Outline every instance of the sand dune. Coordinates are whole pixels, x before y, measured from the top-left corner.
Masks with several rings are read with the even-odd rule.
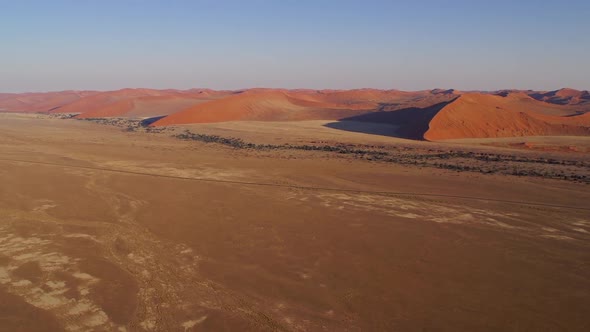
[[[339,107],[333,104],[324,102],[318,99],[308,98],[301,98],[300,94],[277,90],[266,90],[262,91],[250,91],[192,107],[183,111],[171,115],[156,122],[155,125],[165,125],[245,120],[270,121],[281,121],[330,118],[354,114],[354,109]]]
[[[0,110],[15,112],[49,112],[63,106],[96,94],[98,92],[88,91],[62,91],[60,92],[34,93],[6,94],[0,94]]]
[[[438,112],[429,124],[429,129],[424,135],[424,139],[433,140],[468,138],[476,138],[555,135],[590,135],[590,113],[576,116],[571,108],[560,108],[556,105],[548,107],[546,103],[537,101],[521,93],[512,93],[504,96],[474,93],[469,93],[461,96]]]
[[[207,89],[176,90],[130,89],[103,92],[71,91],[42,93],[0,94],[0,111],[55,113],[74,113],[79,118],[125,117],[139,118],[165,116],[151,125],[159,126],[236,121],[294,121],[317,120],[352,121],[392,125],[398,129],[392,135],[405,138],[430,140],[551,135],[590,135],[590,92],[571,89],[562,89],[553,91],[509,90],[490,92],[462,92],[451,89],[440,89],[417,91],[366,89],[342,90],[280,89],[254,88],[236,91],[218,91]],[[350,128],[334,123],[333,128]]]
[[[102,92],[89,97],[78,100],[62,107],[53,112],[66,113],[81,113],[81,114],[98,110],[107,107],[112,107],[111,113],[115,113],[115,110],[119,110],[124,109],[123,105],[113,105],[119,102],[134,98],[148,96],[157,96],[167,93],[162,91],[146,89],[122,89],[122,90]]]
[[[176,94],[166,95],[145,96],[129,98],[106,104],[102,107],[85,112],[79,115],[78,118],[124,117],[149,117],[167,115],[180,111],[184,109],[207,101],[214,100],[215,97],[210,95]]]
[[[443,94],[436,94],[429,91],[408,92],[393,90],[376,90],[372,89],[352,90],[324,90],[314,91],[292,90],[255,89],[245,91],[239,94],[212,102],[199,105],[171,115],[155,123],[156,126],[180,124],[232,121],[286,121],[309,120],[338,120],[379,111],[399,110],[411,107],[428,107],[441,102],[448,101],[455,97]]]
[[[229,93],[223,92],[217,92],[210,90],[189,90],[185,91],[173,90],[126,89],[117,91],[101,93],[90,99],[81,100],[66,106],[58,111],[62,113],[81,113],[78,118],[122,117],[146,117],[166,115],[171,114],[200,103],[222,97]]]
[[[567,88],[558,90],[545,92],[532,92],[528,95],[538,100],[544,101],[550,103],[562,105],[586,105],[590,106],[590,92],[586,91],[581,91],[573,89]]]

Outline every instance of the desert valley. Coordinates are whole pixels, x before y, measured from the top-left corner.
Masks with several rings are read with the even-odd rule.
[[[0,94],[0,331],[588,331],[590,319],[590,92],[571,89],[548,91],[514,90],[468,92],[444,89],[417,91],[363,89],[353,90],[255,89],[218,91],[206,89],[176,90],[124,89],[113,91],[74,91]]]

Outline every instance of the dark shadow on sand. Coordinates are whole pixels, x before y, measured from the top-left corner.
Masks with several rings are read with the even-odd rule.
[[[145,119],[140,122],[141,126],[146,127],[150,126],[150,125],[159,120],[167,116],[165,115],[161,116],[158,116]]]
[[[429,123],[439,111],[454,100],[440,103],[424,108],[413,107],[392,111],[378,111],[341,119],[337,122],[328,123],[324,125],[325,127],[347,131],[394,137],[418,140],[424,140],[424,135],[429,128]]]
[[[365,122],[354,120],[344,120],[344,119],[337,122],[333,122],[324,124],[325,127],[352,132],[363,133],[375,135],[394,137],[398,137],[397,132],[400,129],[397,126],[385,123]]]

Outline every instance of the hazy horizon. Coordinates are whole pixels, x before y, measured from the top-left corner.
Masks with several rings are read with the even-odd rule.
[[[541,1],[496,1],[493,5],[463,1],[440,2],[428,1],[412,4],[387,1],[325,1],[320,4],[312,1],[285,2],[241,1],[117,1],[83,2],[61,0],[49,2],[0,3],[0,36],[4,42],[0,60],[0,92],[32,92],[78,90],[110,91],[125,88],[175,89],[208,88],[222,90],[235,90],[259,87],[269,88],[344,89],[370,88],[408,90],[450,89],[490,91],[504,89],[556,90],[561,88],[590,89],[590,66],[586,64],[590,49],[590,3],[583,1],[564,1],[556,11],[555,2]]]
[[[552,91],[556,91],[564,89],[572,89],[582,91],[590,91],[589,89],[579,89],[568,87],[563,87],[551,89],[532,89],[510,88],[506,88],[490,90],[473,89],[471,90],[463,90],[451,88],[443,88],[437,87],[417,90],[413,90],[390,88],[370,88],[365,87],[345,88],[340,89],[336,88],[316,88],[296,87],[292,88],[278,87],[248,87],[233,89],[214,89],[206,87],[193,87],[183,88],[165,87],[161,88],[141,87],[135,87],[128,86],[124,87],[111,89],[70,89],[56,90],[6,91],[0,91],[0,93],[11,94],[34,93],[55,93],[71,91],[80,92],[112,92],[127,89],[142,90],[140,89],[155,90],[159,90],[163,91],[168,90],[175,90],[182,91],[207,89],[217,91],[243,91],[257,89],[280,90],[302,90],[325,91],[333,90],[336,91],[363,90],[374,90],[411,92],[439,90],[453,90],[461,92],[493,92],[505,90],[532,91],[547,92]]]

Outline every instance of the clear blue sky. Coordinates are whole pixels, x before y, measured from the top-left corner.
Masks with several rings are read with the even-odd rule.
[[[14,1],[0,0],[0,92],[87,89],[107,90],[128,87],[175,88],[208,87],[218,89],[233,89],[251,87],[319,88],[358,88],[365,87],[412,90],[440,87],[466,90],[511,88],[552,89],[563,87],[590,89],[590,1],[476,1],[384,1],[260,0],[240,1],[72,0]]]

